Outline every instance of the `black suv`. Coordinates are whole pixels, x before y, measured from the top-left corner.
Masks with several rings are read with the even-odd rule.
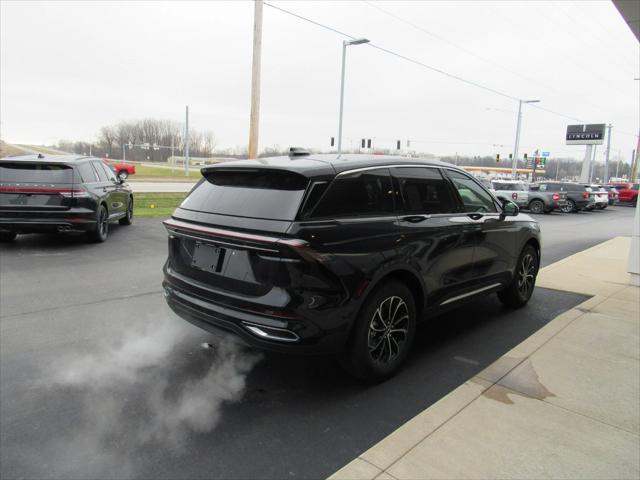
[[[561,205],[560,208],[563,213],[578,212],[589,207],[590,203],[590,195],[585,185],[572,182],[542,182],[538,184],[540,192],[566,192],[567,196],[567,200],[566,204]]]
[[[202,168],[202,178],[172,217],[164,222],[169,234],[169,256],[164,268],[164,294],[169,305],[179,316],[212,333],[219,329],[234,333],[252,346],[279,351],[337,354],[348,370],[361,378],[380,380],[393,374],[404,360],[412,343],[417,322],[478,297],[495,292],[508,306],[519,307],[527,303],[533,291],[540,258],[540,231],[537,223],[508,200],[502,204],[472,176],[449,164],[397,157],[357,155],[310,155],[238,161]]]
[[[20,233],[66,232],[85,232],[91,241],[102,242],[108,237],[109,222],[118,220],[121,225],[131,225],[133,212],[133,196],[130,188],[116,176],[115,172],[100,159],[92,157],[65,155],[44,156],[40,154],[0,159],[0,241],[11,241]]]

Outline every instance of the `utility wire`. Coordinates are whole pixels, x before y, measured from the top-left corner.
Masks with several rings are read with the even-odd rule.
[[[372,43],[367,43],[366,45],[402,59],[409,62],[423,67],[433,71],[457,80],[477,87],[498,95],[517,101],[519,101],[519,98],[464,78],[450,73],[438,68],[419,61]],[[265,5],[325,29],[347,37],[354,40],[356,37],[340,31],[332,27],[320,23],[277,6],[264,2]]]
[[[388,54],[448,77],[498,95],[516,101],[520,101],[521,99],[512,95],[497,90],[448,72],[433,66],[403,55],[373,43],[367,43],[366,46],[379,50]],[[269,3],[265,1],[263,4],[284,13],[324,29],[351,39],[355,39],[356,37],[329,26],[282,8]],[[528,105],[552,114],[583,123],[589,122],[545,108],[532,103]],[[636,134],[625,132],[618,130],[618,133],[635,136]]]

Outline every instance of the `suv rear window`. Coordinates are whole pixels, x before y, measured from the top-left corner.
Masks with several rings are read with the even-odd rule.
[[[298,173],[279,170],[239,168],[240,169],[214,169],[203,173],[206,180],[198,184],[182,204],[181,208],[197,211],[233,216],[278,220],[294,220],[309,180]]]
[[[69,183],[73,183],[73,170],[70,166],[61,164],[34,163],[20,162],[0,162],[0,182],[13,183]]]

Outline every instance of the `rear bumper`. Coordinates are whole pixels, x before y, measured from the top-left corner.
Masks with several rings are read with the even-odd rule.
[[[22,212],[0,211],[0,231],[8,231],[20,233],[57,232],[55,231],[72,232],[83,232],[95,228],[96,220],[94,212],[83,209],[83,211],[45,212],[34,212],[30,213]]]
[[[348,326],[329,332],[323,331],[310,321],[299,318],[291,319],[280,319],[239,310],[203,299],[192,292],[181,288],[180,282],[173,282],[170,275],[165,275],[164,288],[164,297],[169,307],[180,317],[198,327],[215,335],[232,334],[250,347],[282,353],[329,355],[339,353],[343,348],[348,336]]]

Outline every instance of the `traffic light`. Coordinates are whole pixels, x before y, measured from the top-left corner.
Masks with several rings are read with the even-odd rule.
[[[496,154],[496,162],[499,162],[500,160],[500,154]]]
[[[371,144],[372,140],[370,139],[368,139],[367,142],[367,148],[371,149],[369,148],[371,148]]]
[[[401,146],[401,141],[399,140],[397,140],[397,150],[400,150]]]
[[[330,146],[333,147],[334,145],[334,137],[331,137]]]
[[[513,159],[513,155],[511,152],[509,155],[509,159],[512,160]]]
[[[528,154],[526,153],[524,153],[524,160],[527,160],[528,158]]]
[[[361,141],[361,148],[365,148],[365,140],[364,137]]]

